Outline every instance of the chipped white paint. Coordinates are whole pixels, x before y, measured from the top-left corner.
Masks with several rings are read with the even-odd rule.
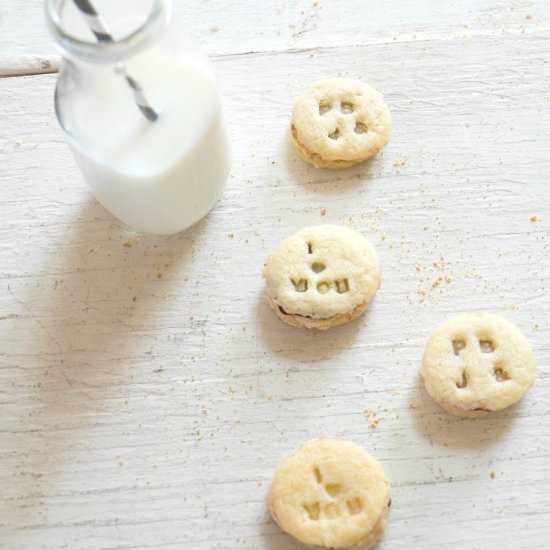
[[[0,76],[10,77],[11,76],[18,76],[53,73],[58,71],[60,66],[60,58],[56,56],[45,56],[45,57],[33,55],[0,55]]]
[[[270,476],[279,458],[310,436],[350,437],[369,448],[384,464],[393,483],[393,504],[389,529],[381,550],[546,549],[550,538],[550,408],[548,308],[550,277],[550,135],[550,5],[546,2],[516,1],[418,2],[393,14],[387,6],[405,2],[279,2],[220,2],[178,3],[176,14],[215,53],[233,142],[235,168],[224,196],[210,217],[187,233],[169,238],[136,236],[123,228],[88,195],[54,121],[52,98],[55,74],[0,79],[0,549],[140,550],[298,549],[269,519],[265,505]],[[261,299],[261,266],[268,252],[281,238],[305,225],[322,221],[350,224],[370,236],[383,259],[383,285],[365,320],[319,334],[295,330],[280,323]],[[420,386],[417,373],[425,338],[446,316],[472,308],[487,308],[514,320],[530,338],[542,368],[538,382],[518,407],[480,420],[454,419],[438,410]],[[368,165],[336,173],[316,170],[299,161],[286,144],[286,128],[293,99],[315,78],[336,75],[363,77],[384,92],[394,116],[395,134],[388,148]],[[40,30],[40,1],[4,2],[0,8],[2,52],[21,64],[22,57],[55,51]]]

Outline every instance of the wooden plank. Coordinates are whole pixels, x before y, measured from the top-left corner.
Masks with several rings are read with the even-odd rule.
[[[217,60],[233,145],[234,167],[224,196],[208,218],[187,233],[169,238],[138,236],[123,228],[89,197],[55,123],[52,109],[53,75],[0,80],[0,166],[0,257],[0,438],[0,547],[85,550],[192,550],[229,549],[299,550],[269,519],[265,501],[272,472],[280,458],[311,436],[349,437],[368,447],[384,464],[393,483],[393,507],[382,549],[454,550],[458,548],[546,549],[550,537],[549,420],[550,385],[545,367],[550,361],[547,315],[550,297],[549,98],[548,33],[518,37],[506,35],[388,43],[305,51],[226,56]],[[366,319],[322,334],[294,330],[278,321],[262,300],[261,265],[276,242],[304,225],[324,222],[349,224],[369,235],[379,250],[384,266],[383,286]],[[431,330],[454,312],[482,308],[503,314],[519,324],[531,340],[542,367],[538,383],[518,407],[475,421],[452,418],[439,410],[422,389],[417,373],[424,342]],[[319,171],[304,165],[287,145],[286,135],[291,102],[315,78],[335,74],[364,78],[384,92],[395,119],[395,133],[390,146],[371,163],[342,172]],[[364,411],[374,411],[381,421],[373,430]]]
[[[291,2],[280,0],[265,2],[211,0],[198,2],[174,0],[174,23],[179,32],[186,32],[210,54],[219,54],[349,45],[478,35],[497,36],[509,33],[539,32],[548,28],[550,17],[550,3],[531,0],[470,0],[459,2],[453,0],[404,2],[400,0],[348,0],[298,0]],[[57,54],[52,38],[48,34],[44,20],[42,0],[27,0],[23,2],[4,2],[0,8],[0,52],[17,62],[18,56],[31,62],[34,57],[47,58]]]

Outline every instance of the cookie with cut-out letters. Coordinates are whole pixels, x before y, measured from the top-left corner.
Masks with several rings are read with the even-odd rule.
[[[373,245],[357,231],[347,227],[331,225],[319,225],[305,228],[284,240],[270,255],[264,268],[267,299],[271,306],[282,320],[293,326],[306,328],[325,329],[351,321],[363,313],[373,298],[380,285],[380,263]]]
[[[461,314],[451,319],[438,328],[427,342],[422,362],[421,372],[428,392],[439,405],[451,414],[470,417],[480,416],[503,409],[519,401],[533,384],[536,376],[537,363],[528,340],[515,325],[503,318],[486,312]]]
[[[272,517],[281,528],[304,544],[320,548],[365,550],[374,545],[384,532],[391,503],[389,482],[381,465],[365,449],[350,441],[323,439],[315,439],[307,442],[279,465],[273,478],[269,502]]]
[[[290,138],[302,158],[317,167],[335,169],[346,168],[370,158],[389,142],[392,131],[391,115],[382,95],[372,87],[360,81],[343,78],[334,78],[316,82],[296,101],[292,114]]]

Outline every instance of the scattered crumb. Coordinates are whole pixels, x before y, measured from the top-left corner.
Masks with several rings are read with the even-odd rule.
[[[491,479],[495,479],[496,477],[496,473],[493,469],[490,473],[490,477]]]
[[[428,290],[422,287],[417,289],[417,292],[421,297],[426,298],[429,292]]]
[[[445,279],[441,276],[438,277],[432,281],[431,287],[434,289],[438,287],[444,280]]]
[[[327,212],[326,209],[327,208],[321,208],[320,211],[321,216],[325,216]]]
[[[369,418],[369,428],[373,429],[377,429],[378,425],[382,421],[384,417],[379,417],[376,411],[369,410],[365,410],[364,413],[368,420]]]

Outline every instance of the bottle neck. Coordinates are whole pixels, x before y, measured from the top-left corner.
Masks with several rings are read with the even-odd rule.
[[[79,10],[74,0],[46,0],[45,5],[47,26],[65,57],[75,61],[84,61],[99,64],[111,64],[126,60],[138,54],[159,39],[169,22],[171,10],[170,0],[125,0],[114,2],[110,0],[94,0],[93,5],[103,28],[108,31],[109,38],[99,40],[93,31],[97,19],[85,14]]]

